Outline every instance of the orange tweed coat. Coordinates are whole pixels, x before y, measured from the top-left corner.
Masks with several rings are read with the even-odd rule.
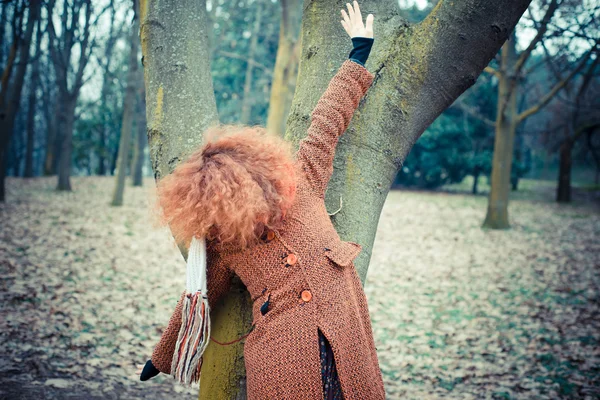
[[[295,160],[298,173],[296,200],[285,217],[283,226],[277,231],[267,231],[261,243],[241,251],[216,251],[209,246],[207,272],[208,300],[211,308],[215,306],[219,298],[227,292],[233,274],[238,275],[249,291],[253,302],[253,318],[254,328],[244,341],[244,355],[247,374],[247,394],[249,400],[276,399],[319,399],[323,397],[318,335],[317,328],[322,331],[331,344],[344,399],[378,400],[386,398],[374,342],[366,297],[353,263],[362,248],[359,244],[341,240],[330,220],[324,201],[325,191],[332,173],[334,153],[340,135],[344,133],[359,102],[372,83],[374,76],[358,63],[347,60],[342,65],[314,109],[307,137],[301,141]],[[181,321],[181,299],[152,356],[152,362],[160,372],[170,373],[172,356]],[[262,315],[260,308],[269,299],[268,312]]]

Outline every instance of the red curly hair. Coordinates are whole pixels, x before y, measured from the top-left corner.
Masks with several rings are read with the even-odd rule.
[[[158,184],[158,201],[162,211],[162,222],[169,225],[176,240],[187,245],[193,236],[202,237],[220,244],[232,244],[243,249],[257,242],[266,228],[275,229],[280,227],[284,216],[294,201],[296,189],[296,177],[291,146],[288,142],[258,126],[230,125],[220,124],[207,129],[203,136],[204,144],[174,169],[173,173],[161,179]]]

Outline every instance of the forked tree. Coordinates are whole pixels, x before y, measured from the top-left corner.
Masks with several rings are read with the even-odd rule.
[[[363,14],[373,13],[376,19],[375,45],[366,67],[376,76],[374,82],[358,108],[347,131],[341,138],[336,154],[334,172],[325,201],[331,211],[342,208],[331,218],[342,239],[360,243],[364,249],[355,263],[361,280],[365,280],[380,213],[393,180],[412,146],[432,121],[475,81],[509,36],[531,0],[441,0],[422,23],[411,25],[401,18],[397,0],[365,0],[360,3]],[[190,0],[165,1],[141,0],[141,39],[144,60],[149,144],[156,179],[162,178],[202,142],[201,133],[218,119],[210,71],[209,25],[204,1]],[[305,135],[311,119],[311,113],[330,80],[347,57],[351,47],[343,29],[337,20],[346,1],[306,0],[303,7],[302,32],[302,51],[295,93],[284,136],[296,145]],[[224,399],[245,398],[245,374],[241,342],[223,347],[211,341],[204,355],[199,398]],[[219,341],[229,341],[247,332],[251,324],[251,299],[238,279],[228,295],[212,311],[212,336]]]

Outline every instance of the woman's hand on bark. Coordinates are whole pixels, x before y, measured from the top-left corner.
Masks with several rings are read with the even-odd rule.
[[[363,23],[361,12],[357,1],[355,0],[352,6],[350,3],[346,3],[348,12],[342,9],[341,11],[343,19],[341,23],[345,30],[351,38],[360,37],[373,38],[373,23],[374,17],[371,13],[367,16],[365,26]]]

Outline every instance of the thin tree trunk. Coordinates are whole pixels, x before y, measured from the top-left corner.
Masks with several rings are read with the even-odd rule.
[[[588,131],[587,136],[588,147],[591,154],[594,160],[595,164],[595,173],[594,184],[596,185],[600,184],[600,154],[598,154],[598,150],[594,147],[593,142],[593,136],[594,132],[592,131]]]
[[[489,196],[487,214],[483,226],[487,228],[498,229],[509,229],[508,207],[512,160],[516,129],[517,104],[516,99],[517,88],[511,88],[511,72],[516,59],[515,37],[514,33],[502,48],[502,62],[501,70],[506,72],[499,76],[498,89],[498,112],[496,120],[494,150],[492,164],[491,187]]]
[[[46,111],[46,145],[43,170],[44,172],[44,176],[50,176],[56,173],[58,151],[57,134],[58,130],[57,129],[58,120],[57,116],[58,110],[58,103],[51,104],[48,102],[43,105],[48,108]],[[50,96],[47,96],[45,100],[49,100]]]
[[[105,43],[104,56],[104,62],[102,66],[104,70],[100,101],[100,107],[102,122],[100,133],[98,153],[98,168],[97,173],[102,176],[106,175],[106,161],[108,151],[106,147],[109,134],[107,104],[107,100],[110,89],[110,81],[112,78],[111,64],[114,53],[114,47],[121,32],[121,27],[115,30],[115,19],[116,11],[113,0],[109,5],[111,11],[110,26],[108,31],[108,37]]]
[[[34,176],[33,165],[33,152],[35,136],[35,119],[37,99],[36,96],[39,80],[40,48],[42,33],[40,20],[38,18],[36,38],[36,47],[34,56],[35,58],[31,68],[30,77],[27,120],[27,133],[26,158],[24,176],[28,178]]]
[[[270,131],[282,136],[285,131],[285,124],[293,96],[296,79],[298,72],[299,54],[301,46],[299,35],[299,28],[301,19],[299,18],[302,2],[299,0],[280,0],[281,8],[281,18],[278,47],[274,69],[266,128]]]
[[[36,83],[32,81],[30,91],[28,102],[27,122],[26,131],[26,144],[25,167],[23,176],[26,178],[30,178],[34,176],[33,169],[33,152],[35,133],[35,118],[36,98],[35,100]]]
[[[478,193],[478,185],[480,172],[479,168],[475,168],[475,170],[473,174],[473,178],[472,193],[473,195],[477,195]]]
[[[594,122],[590,123],[585,123],[580,126],[571,134],[569,125],[565,129],[565,138],[561,144],[560,148],[559,157],[560,157],[558,182],[556,196],[556,201],[560,203],[567,203],[571,201],[571,180],[572,158],[572,151],[576,143],[583,134],[587,133],[591,136],[600,126],[600,122]]]
[[[60,142],[60,157],[58,161],[58,179],[57,190],[62,191],[71,191],[72,189],[70,181],[71,169],[72,146],[76,101],[77,100],[63,93],[64,94],[58,98],[61,105],[58,124],[63,130]]]
[[[138,76],[138,96],[139,98],[137,103],[136,118],[136,129],[137,133],[135,150],[132,164],[133,184],[134,187],[141,187],[143,184],[143,176],[144,152],[147,140],[146,133],[145,93],[143,77],[143,72],[139,69]]]
[[[58,116],[61,108],[57,101],[53,108],[54,112],[50,117],[50,126],[48,127],[45,159],[44,164],[44,176],[50,176],[58,173],[58,164],[60,159],[61,149],[61,142],[63,134],[60,118]]]
[[[252,35],[249,47],[248,60],[246,70],[243,93],[240,121],[242,124],[246,124],[250,121],[252,105],[251,91],[253,79],[253,67],[254,69],[253,61],[255,57],[258,40],[258,36],[260,31],[263,11],[263,5],[262,1],[258,1],[256,5],[257,9],[255,19]]]
[[[0,5],[0,26],[3,29],[0,29],[0,44],[4,44],[6,30],[7,10],[8,2],[2,2]],[[4,55],[4,51],[5,47],[2,45],[0,47],[0,65],[5,65]]]
[[[1,202],[5,201],[6,197],[5,179],[6,177],[6,164],[7,162],[6,157],[6,153],[5,148],[0,147],[0,177],[2,180],[0,183],[0,202]]]
[[[125,95],[120,139],[116,185],[113,195],[111,206],[122,206],[127,172],[130,145],[132,140],[133,126],[133,119],[136,108],[136,100],[138,77],[138,70],[139,28],[139,23],[137,17],[135,17],[131,33],[130,43],[131,44],[127,80],[127,87]]]
[[[571,201],[571,175],[573,142],[567,138],[560,147],[560,156],[559,169],[558,184],[556,200],[560,203],[567,203]]]

